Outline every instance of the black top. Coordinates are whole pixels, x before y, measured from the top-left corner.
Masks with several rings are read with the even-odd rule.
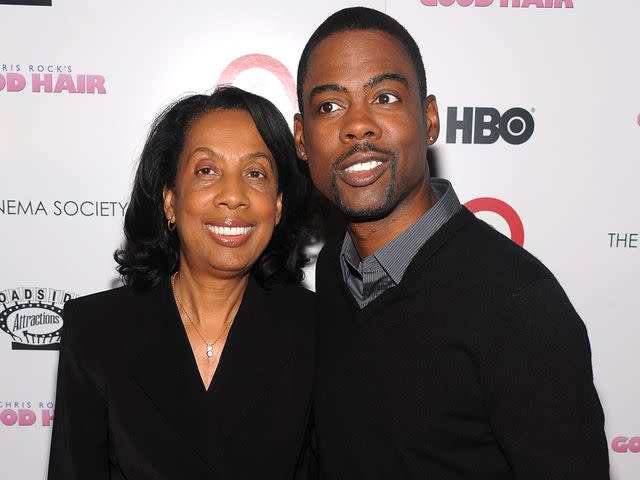
[[[593,385],[590,348],[585,327],[554,277],[539,261],[463,208],[424,245],[412,262],[400,284],[386,291],[361,311],[342,282],[338,258],[340,243],[327,245],[318,259],[316,289],[320,314],[318,326],[317,375],[314,406],[319,459],[327,479],[457,479],[580,480],[609,478],[607,449],[602,408]]]
[[[314,331],[310,311],[313,294],[300,287],[277,288],[267,292],[250,279],[209,390],[205,390],[167,279],[158,289],[144,293],[125,287],[70,301],[66,304],[64,314],[65,323],[59,363],[57,394],[48,480],[86,480],[119,479],[136,480],[292,478],[306,443],[312,379]]]

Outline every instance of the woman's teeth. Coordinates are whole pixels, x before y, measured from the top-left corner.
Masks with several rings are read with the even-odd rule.
[[[223,227],[212,225],[207,225],[207,228],[215,234],[220,235],[230,236],[234,236],[245,235],[250,231],[252,227],[248,226],[249,227]]]

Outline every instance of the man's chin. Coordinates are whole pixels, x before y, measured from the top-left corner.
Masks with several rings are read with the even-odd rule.
[[[377,206],[358,207],[345,204],[346,203],[340,201],[336,202],[336,206],[343,215],[348,223],[357,223],[370,222],[380,220],[388,216],[392,212],[393,208],[392,198]]]

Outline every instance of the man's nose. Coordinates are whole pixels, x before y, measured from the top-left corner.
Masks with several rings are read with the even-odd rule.
[[[341,132],[340,138],[342,142],[347,143],[369,139],[375,139],[381,136],[381,129],[379,124],[376,120],[375,116],[368,105],[350,105],[343,117],[344,122]]]

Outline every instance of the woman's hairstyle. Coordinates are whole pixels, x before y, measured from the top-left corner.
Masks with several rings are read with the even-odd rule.
[[[251,115],[264,142],[275,159],[278,178],[278,192],[282,194],[282,216],[267,247],[255,263],[252,272],[259,283],[266,289],[278,284],[297,283],[303,279],[302,267],[307,261],[303,253],[303,227],[306,219],[310,190],[309,176],[306,164],[297,158],[292,134],[281,112],[267,99],[232,86],[219,87],[210,95],[192,95],[175,102],[164,110],[154,121],[141,156],[124,222],[125,246],[113,254],[125,283],[139,290],[148,290],[157,286],[163,279],[177,271],[179,264],[180,241],[176,231],[169,231],[164,211],[163,192],[164,187],[174,188],[178,162],[188,130],[193,121],[204,113],[219,110],[244,110]]]

